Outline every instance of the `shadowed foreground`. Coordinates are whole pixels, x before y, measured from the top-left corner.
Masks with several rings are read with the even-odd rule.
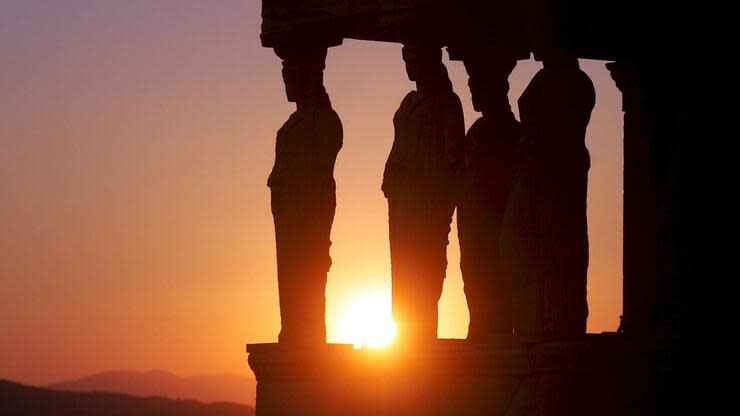
[[[176,400],[157,397],[136,397],[120,394],[97,392],[90,393],[64,392],[26,386],[6,381],[0,381],[0,416],[34,416],[38,415],[51,416],[85,416],[90,415],[129,416],[250,416],[255,414],[252,407],[231,403],[221,403],[205,404],[192,400]]]
[[[509,416],[542,415],[572,416],[583,415],[670,415],[693,414],[690,372],[685,371],[692,349],[681,339],[635,339],[615,334],[590,334],[568,340],[540,342],[529,342],[513,337],[501,337],[487,345],[473,345],[461,340],[440,340],[423,348],[378,350],[353,350],[351,345],[330,344],[320,347],[292,348],[279,344],[254,344],[249,346],[249,362],[257,377],[257,412],[262,415],[290,415],[301,414],[324,415],[494,415]]]

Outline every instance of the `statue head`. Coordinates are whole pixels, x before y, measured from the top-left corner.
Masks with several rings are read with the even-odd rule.
[[[282,65],[283,65],[282,74],[287,98],[289,102],[294,102],[299,103],[314,96],[325,94],[325,90],[323,84],[323,72],[325,65],[325,60],[327,53],[327,48],[318,46],[308,45],[291,45],[291,47],[285,47],[275,48],[276,54],[283,60]]]
[[[534,0],[530,6],[537,5],[530,10],[528,17],[530,21],[527,27],[530,42],[535,60],[543,62],[544,68],[563,69],[572,69],[578,66],[577,54],[574,52],[572,43],[568,36],[564,23],[565,11],[562,4],[545,0]]]
[[[468,83],[471,93],[472,102],[475,111],[482,112],[510,111],[510,107],[508,101],[508,93],[509,89],[508,78],[516,65],[517,60],[513,57],[501,55],[492,57],[487,55],[479,55],[464,59],[464,64],[469,77]]]
[[[442,52],[441,48],[436,46],[423,44],[406,44],[402,49],[402,56],[405,62],[406,69],[409,80],[416,82],[431,82],[439,80],[449,80],[447,72],[442,61]]]
[[[561,52],[556,52],[545,54],[542,57],[543,67],[548,69],[565,70],[579,69],[579,62],[576,55],[567,51],[563,51]]]

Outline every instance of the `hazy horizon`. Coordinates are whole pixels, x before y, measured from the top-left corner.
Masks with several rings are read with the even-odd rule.
[[[0,334],[0,378],[40,385],[118,368],[138,370],[159,369],[178,374],[250,373],[246,360],[245,343],[276,342],[279,324],[274,237],[266,180],[274,159],[274,134],[295,108],[285,100],[278,57],[259,44],[260,1],[228,0],[206,3],[193,0],[127,1],[70,0],[54,3],[32,0],[6,0],[0,7],[0,132],[0,200]],[[330,343],[340,339],[338,325],[343,308],[357,295],[372,290],[390,291],[386,203],[380,190],[380,178],[393,136],[392,116],[404,95],[415,86],[406,78],[399,44],[347,41],[328,52],[325,84],[344,127],[344,145],[336,164],[337,210],[332,236],[332,264],[327,289],[327,330]],[[602,62],[581,61],[596,86],[597,102],[586,137],[592,160],[589,187],[589,332],[616,330],[621,312],[622,286],[622,100]],[[440,306],[439,337],[464,338],[467,330],[467,313],[460,275],[456,229],[452,227],[448,273]],[[464,106],[467,127],[479,116],[472,109],[463,63],[447,62],[451,78]],[[531,60],[520,62],[510,79],[510,99],[517,115],[516,101],[540,65]]]

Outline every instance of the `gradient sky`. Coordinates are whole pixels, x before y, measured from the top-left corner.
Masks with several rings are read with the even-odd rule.
[[[0,365],[0,377],[38,384],[110,369],[163,369],[182,374],[225,372],[248,373],[244,344],[276,341],[279,324],[274,239],[266,179],[273,161],[275,132],[294,109],[284,98],[279,59],[259,44],[259,0],[64,0],[4,0],[0,1]],[[333,232],[332,265],[327,290],[328,341],[340,340],[335,327],[345,305],[362,292],[390,289],[386,204],[379,187],[384,163],[393,138],[392,116],[404,95],[414,86],[406,79],[399,45],[346,40],[343,46],[329,50],[324,82],[344,125],[344,145],[336,165],[338,207]],[[591,246],[589,331],[615,330],[621,310],[622,120],[620,97],[601,62],[585,61],[581,65],[591,77],[597,90],[597,103],[586,138],[592,157],[589,194],[589,231]],[[452,230],[448,274],[440,307],[439,336],[465,338],[468,318],[459,271],[456,229]],[[463,101],[467,126],[475,120],[461,62],[447,63],[456,90]],[[516,113],[516,100],[540,65],[521,61],[511,78],[511,99]]]

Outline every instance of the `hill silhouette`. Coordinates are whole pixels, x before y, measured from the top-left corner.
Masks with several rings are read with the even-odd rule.
[[[220,402],[230,402],[254,405],[256,386],[255,379],[233,374],[211,375],[199,375],[188,377],[181,377],[165,371],[154,370],[145,372],[129,371],[111,371],[95,374],[78,379],[60,382],[46,386],[54,390],[82,392],[103,392],[122,393],[137,396],[158,396],[175,399],[194,399],[205,403]]]
[[[0,379],[0,415],[5,416],[92,416],[97,415],[120,416],[254,416],[254,408],[245,405],[233,403],[218,403],[204,404],[194,400],[176,400],[159,397],[135,397],[123,394],[94,392],[66,392],[27,386]]]

